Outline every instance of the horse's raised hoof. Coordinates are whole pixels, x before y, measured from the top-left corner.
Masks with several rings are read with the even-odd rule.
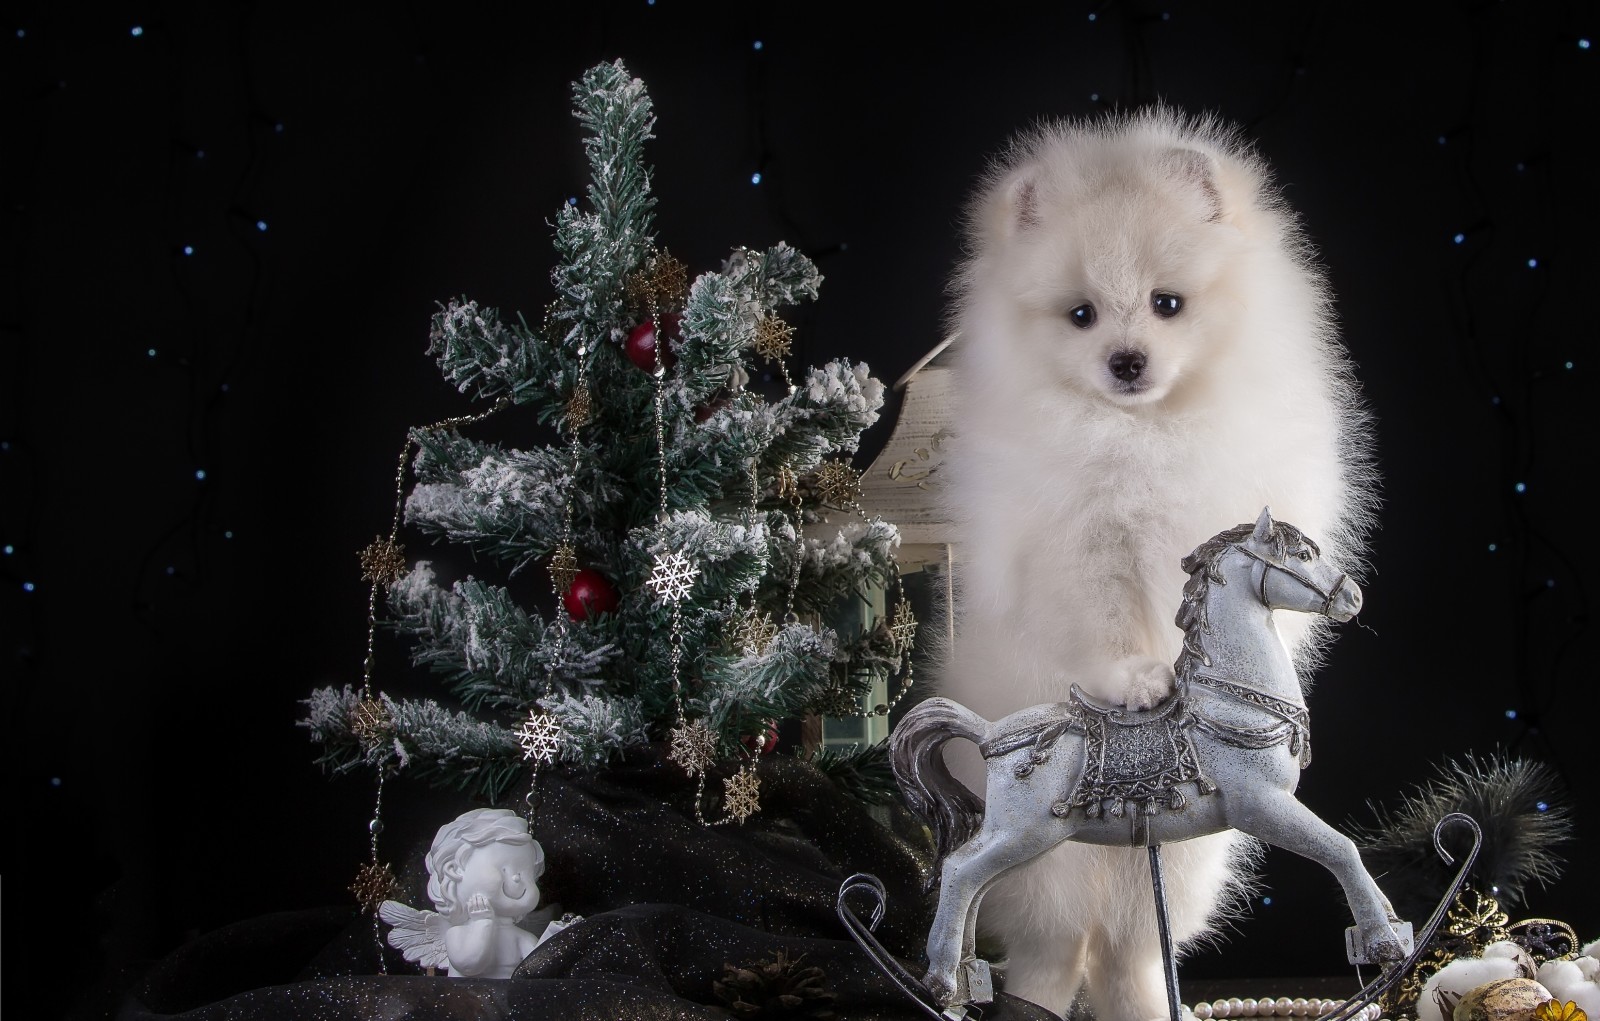
[[[1347,958],[1352,965],[1393,963],[1405,960],[1414,951],[1414,937],[1412,925],[1408,922],[1392,922],[1369,934],[1363,933],[1359,927],[1353,926],[1346,929]]]

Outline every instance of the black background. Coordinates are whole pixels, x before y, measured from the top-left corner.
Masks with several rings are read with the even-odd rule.
[[[824,276],[820,299],[798,318],[795,366],[860,359],[891,385],[939,340],[960,209],[986,158],[1032,120],[1162,99],[1241,122],[1269,159],[1322,254],[1377,429],[1385,496],[1360,626],[1345,626],[1311,697],[1319,744],[1301,796],[1329,821],[1368,820],[1368,801],[1392,803],[1451,755],[1500,749],[1553,763],[1568,779],[1578,832],[1560,881],[1512,912],[1568,920],[1585,940],[1600,936],[1593,654],[1585,588],[1597,563],[1579,496],[1594,463],[1593,172],[1594,10],[1589,4],[1209,4],[771,5],[595,2],[578,5],[409,3],[353,14],[340,5],[36,5],[1,24],[5,257],[0,374],[0,563],[10,817],[5,855],[7,1003],[18,1004],[53,977],[91,1014],[151,961],[220,924],[282,909],[348,902],[345,887],[364,855],[371,783],[324,778],[297,718],[313,687],[359,682],[367,628],[356,551],[387,528],[406,428],[473,410],[423,354],[434,304],[460,294],[534,321],[549,296],[551,216],[588,182],[569,84],[596,62],[620,57],[654,97],[659,240],[695,272],[716,267],[731,248],[787,241],[812,254]],[[1272,851],[1262,903],[1181,974],[1247,979],[1343,973],[1343,901],[1325,873]],[[432,832],[434,796],[397,781],[385,809],[399,831]],[[404,649],[379,642],[380,677],[405,678]],[[892,404],[856,463],[866,466],[893,428]]]

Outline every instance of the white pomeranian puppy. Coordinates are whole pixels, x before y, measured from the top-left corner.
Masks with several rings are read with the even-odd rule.
[[[1103,701],[1145,709],[1169,694],[1183,632],[1173,623],[1186,579],[1179,562],[1201,542],[1270,508],[1275,518],[1297,525],[1354,578],[1377,503],[1368,417],[1307,237],[1272,182],[1269,169],[1235,127],[1160,107],[1096,120],[1054,122],[1025,132],[992,164],[968,212],[965,257],[952,283],[951,356],[957,382],[956,415],[940,488],[958,528],[954,641],[935,670],[937,692],[992,720],[1033,704],[1067,700],[1072,683]],[[1168,1015],[1147,852],[1068,843],[1003,875],[981,903],[979,934],[1004,945],[1003,989],[1065,1015],[1081,991],[1098,1021],[1143,1021]],[[1187,950],[1210,937],[1251,888],[1260,847],[1232,831],[1164,846],[1163,861],[1174,939]],[[1324,619],[1279,611],[1277,624],[1305,680],[1329,631]],[[957,777],[981,795],[984,776],[974,747],[953,741],[948,760]]]

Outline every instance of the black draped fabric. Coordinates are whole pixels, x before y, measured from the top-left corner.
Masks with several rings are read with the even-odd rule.
[[[693,814],[692,787],[674,765],[652,752],[601,772],[543,777],[535,832],[548,857],[541,888],[554,909],[581,915],[583,919],[541,944],[508,980],[428,977],[385,945],[381,975],[371,917],[346,908],[281,914],[240,921],[181,947],[146,975],[123,1004],[122,1021],[417,1019],[562,1017],[563,1021],[740,1017],[875,1019],[902,1021],[927,1017],[856,944],[835,914],[839,887],[852,873],[870,873],[884,883],[887,909],[874,935],[908,970],[917,975],[935,901],[923,888],[932,864],[932,839],[901,805],[890,805],[877,818],[808,763],[791,756],[770,756],[759,763],[761,811],[742,824],[702,825]],[[1055,1015],[1004,993],[983,1011],[988,1021],[1046,1021]],[[424,847],[414,848],[402,871],[399,899],[426,908]],[[735,996],[736,969],[771,976],[773,985]],[[786,977],[817,968],[800,987],[784,987]],[[707,790],[721,791],[720,777],[712,776]]]

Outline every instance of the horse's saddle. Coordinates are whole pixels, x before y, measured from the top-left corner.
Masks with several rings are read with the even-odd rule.
[[[1115,816],[1122,816],[1126,802],[1135,802],[1148,809],[1161,805],[1177,811],[1187,803],[1180,785],[1195,781],[1201,794],[1213,793],[1217,788],[1202,772],[1189,733],[1191,722],[1186,711],[1187,699],[1179,695],[1146,712],[1132,712],[1092,700],[1074,684],[1070,700],[1079,717],[1084,737],[1084,773],[1068,799],[1053,810],[1060,816],[1081,807],[1087,817],[1096,818],[1104,810]]]
[[[1120,817],[1130,801],[1148,812],[1162,806],[1176,810],[1188,803],[1180,786],[1193,781],[1202,795],[1214,792],[1217,788],[1202,772],[1189,732],[1194,722],[1187,712],[1187,699],[1181,692],[1148,711],[1134,711],[1098,702],[1073,685],[1069,702],[1061,704],[1062,716],[1051,727],[982,749],[987,758],[1031,745],[1029,755],[1014,768],[1018,778],[1026,776],[1049,757],[1061,735],[1070,732],[1083,735],[1084,768],[1078,785],[1051,809],[1054,814],[1062,816],[1080,807],[1088,818],[1097,818],[1104,812]]]

